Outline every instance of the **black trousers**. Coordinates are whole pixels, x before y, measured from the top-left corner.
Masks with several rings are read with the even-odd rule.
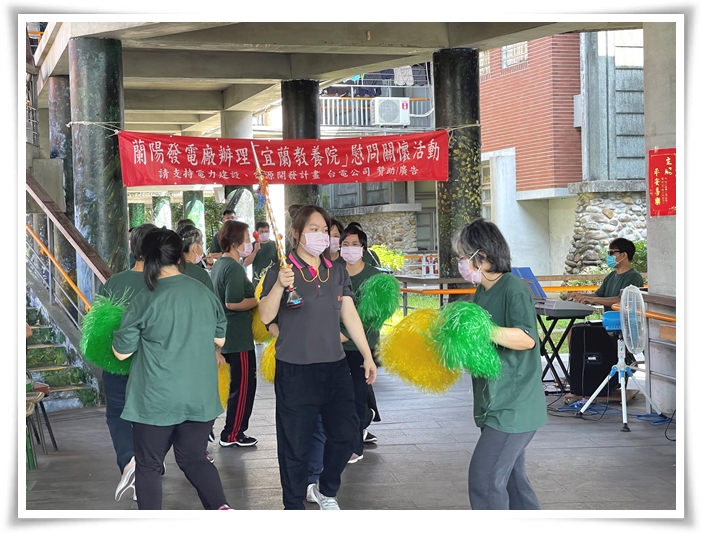
[[[206,510],[215,510],[227,503],[217,469],[207,458],[206,453],[208,437],[213,421],[202,422],[187,421],[171,426],[157,426],[133,422],[134,443],[136,464],[135,485],[139,510],[160,510],[162,506],[162,477],[164,458],[173,445],[176,463],[196,490],[203,505]]]
[[[346,351],[345,353],[353,383],[355,408],[359,423],[354,441],[353,452],[362,456],[364,447],[363,440],[363,430],[369,426],[372,421],[372,413],[369,406],[368,399],[369,386],[366,381],[363,365],[364,360],[362,354],[358,351]]]
[[[324,448],[323,469],[319,478],[319,490],[324,496],[335,497],[340,486],[341,475],[353,451],[354,440],[359,426],[354,401],[353,383],[347,363],[345,359],[336,362],[305,365],[294,365],[277,360],[275,375],[277,445],[284,509],[303,509],[308,479],[309,455],[318,415],[321,414],[326,441]]]
[[[225,424],[221,434],[221,440],[227,442],[234,442],[241,439],[248,428],[249,420],[252,412],[257,384],[256,369],[256,359],[255,350],[233,353],[221,353],[230,366],[230,387]]]

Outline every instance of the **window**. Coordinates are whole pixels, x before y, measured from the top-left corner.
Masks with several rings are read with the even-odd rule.
[[[490,161],[488,160],[482,162],[480,169],[481,173],[481,201],[482,217],[488,220],[492,220],[492,193],[491,182]]]
[[[528,59],[528,42],[522,42],[511,45],[501,47],[502,69],[505,69],[514,65],[526,62]]]
[[[480,77],[488,76],[490,73],[490,50],[479,51],[479,73]]]

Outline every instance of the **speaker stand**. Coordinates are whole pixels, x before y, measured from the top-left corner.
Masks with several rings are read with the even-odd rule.
[[[613,366],[610,372],[582,408],[576,413],[576,417],[581,418],[588,408],[593,402],[612,377],[618,374],[621,387],[621,399],[623,424],[621,432],[630,432],[627,421],[627,408],[626,383],[625,376],[630,377],[657,412],[659,416],[663,416],[661,409],[657,406],[634,376],[629,365],[625,364],[625,345],[621,331],[617,331],[617,353],[618,357],[617,364]]]

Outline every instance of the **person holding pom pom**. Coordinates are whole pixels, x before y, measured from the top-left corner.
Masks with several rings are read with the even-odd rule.
[[[231,368],[231,379],[225,424],[220,435],[219,446],[224,447],[246,447],[255,446],[258,442],[256,438],[245,434],[252,412],[257,384],[256,359],[252,325],[252,311],[258,304],[255,294],[255,288],[249,279],[241,262],[252,253],[248,224],[238,221],[226,221],[220,230],[218,236],[223,253],[212,269],[211,275],[215,293],[224,307],[227,320],[226,344],[220,349],[222,355]]]
[[[164,458],[172,445],[177,464],[196,490],[204,508],[210,510],[229,510],[217,468],[206,457],[208,437],[213,422],[223,410],[217,388],[218,377],[214,345],[223,346],[225,341],[226,321],[223,308],[216,296],[199,281],[182,274],[183,248],[182,238],[175,232],[164,228],[151,230],[143,239],[141,250],[144,260],[144,280],[147,288],[136,295],[124,312],[119,329],[114,332],[112,348],[117,359],[124,360],[133,356],[122,417],[133,423],[134,445],[136,464],[136,488],[139,510],[160,510],[162,506],[162,474],[164,470]]]
[[[134,485],[136,463],[134,457],[132,422],[120,418],[125,404],[125,397],[129,373],[119,374],[103,369],[102,378],[106,409],[106,420],[117,459],[122,476],[115,492],[115,500],[119,501],[125,493],[132,489],[134,500],[136,496]],[[129,233],[129,245],[135,261],[134,268],[112,275],[98,291],[99,296],[109,297],[116,301],[123,301],[125,305],[146,287],[143,274],[143,267],[144,263],[141,251],[141,245],[144,237],[150,230],[157,229],[155,225],[146,223],[134,228]]]
[[[477,285],[474,302],[486,310],[497,327],[493,329],[492,340],[496,345],[502,368],[500,377],[492,380],[473,377],[474,419],[481,432],[469,465],[468,490],[472,510],[540,509],[538,499],[526,475],[525,450],[537,430],[548,422],[541,377],[542,369],[535,307],[528,288],[512,274],[509,246],[496,224],[483,219],[476,219],[462,229],[454,245],[459,257],[458,268],[464,279]]]

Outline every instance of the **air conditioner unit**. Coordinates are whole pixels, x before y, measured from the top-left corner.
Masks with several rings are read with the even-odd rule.
[[[410,121],[409,98],[397,97],[376,97],[371,100],[371,117],[373,125],[409,125]]]

